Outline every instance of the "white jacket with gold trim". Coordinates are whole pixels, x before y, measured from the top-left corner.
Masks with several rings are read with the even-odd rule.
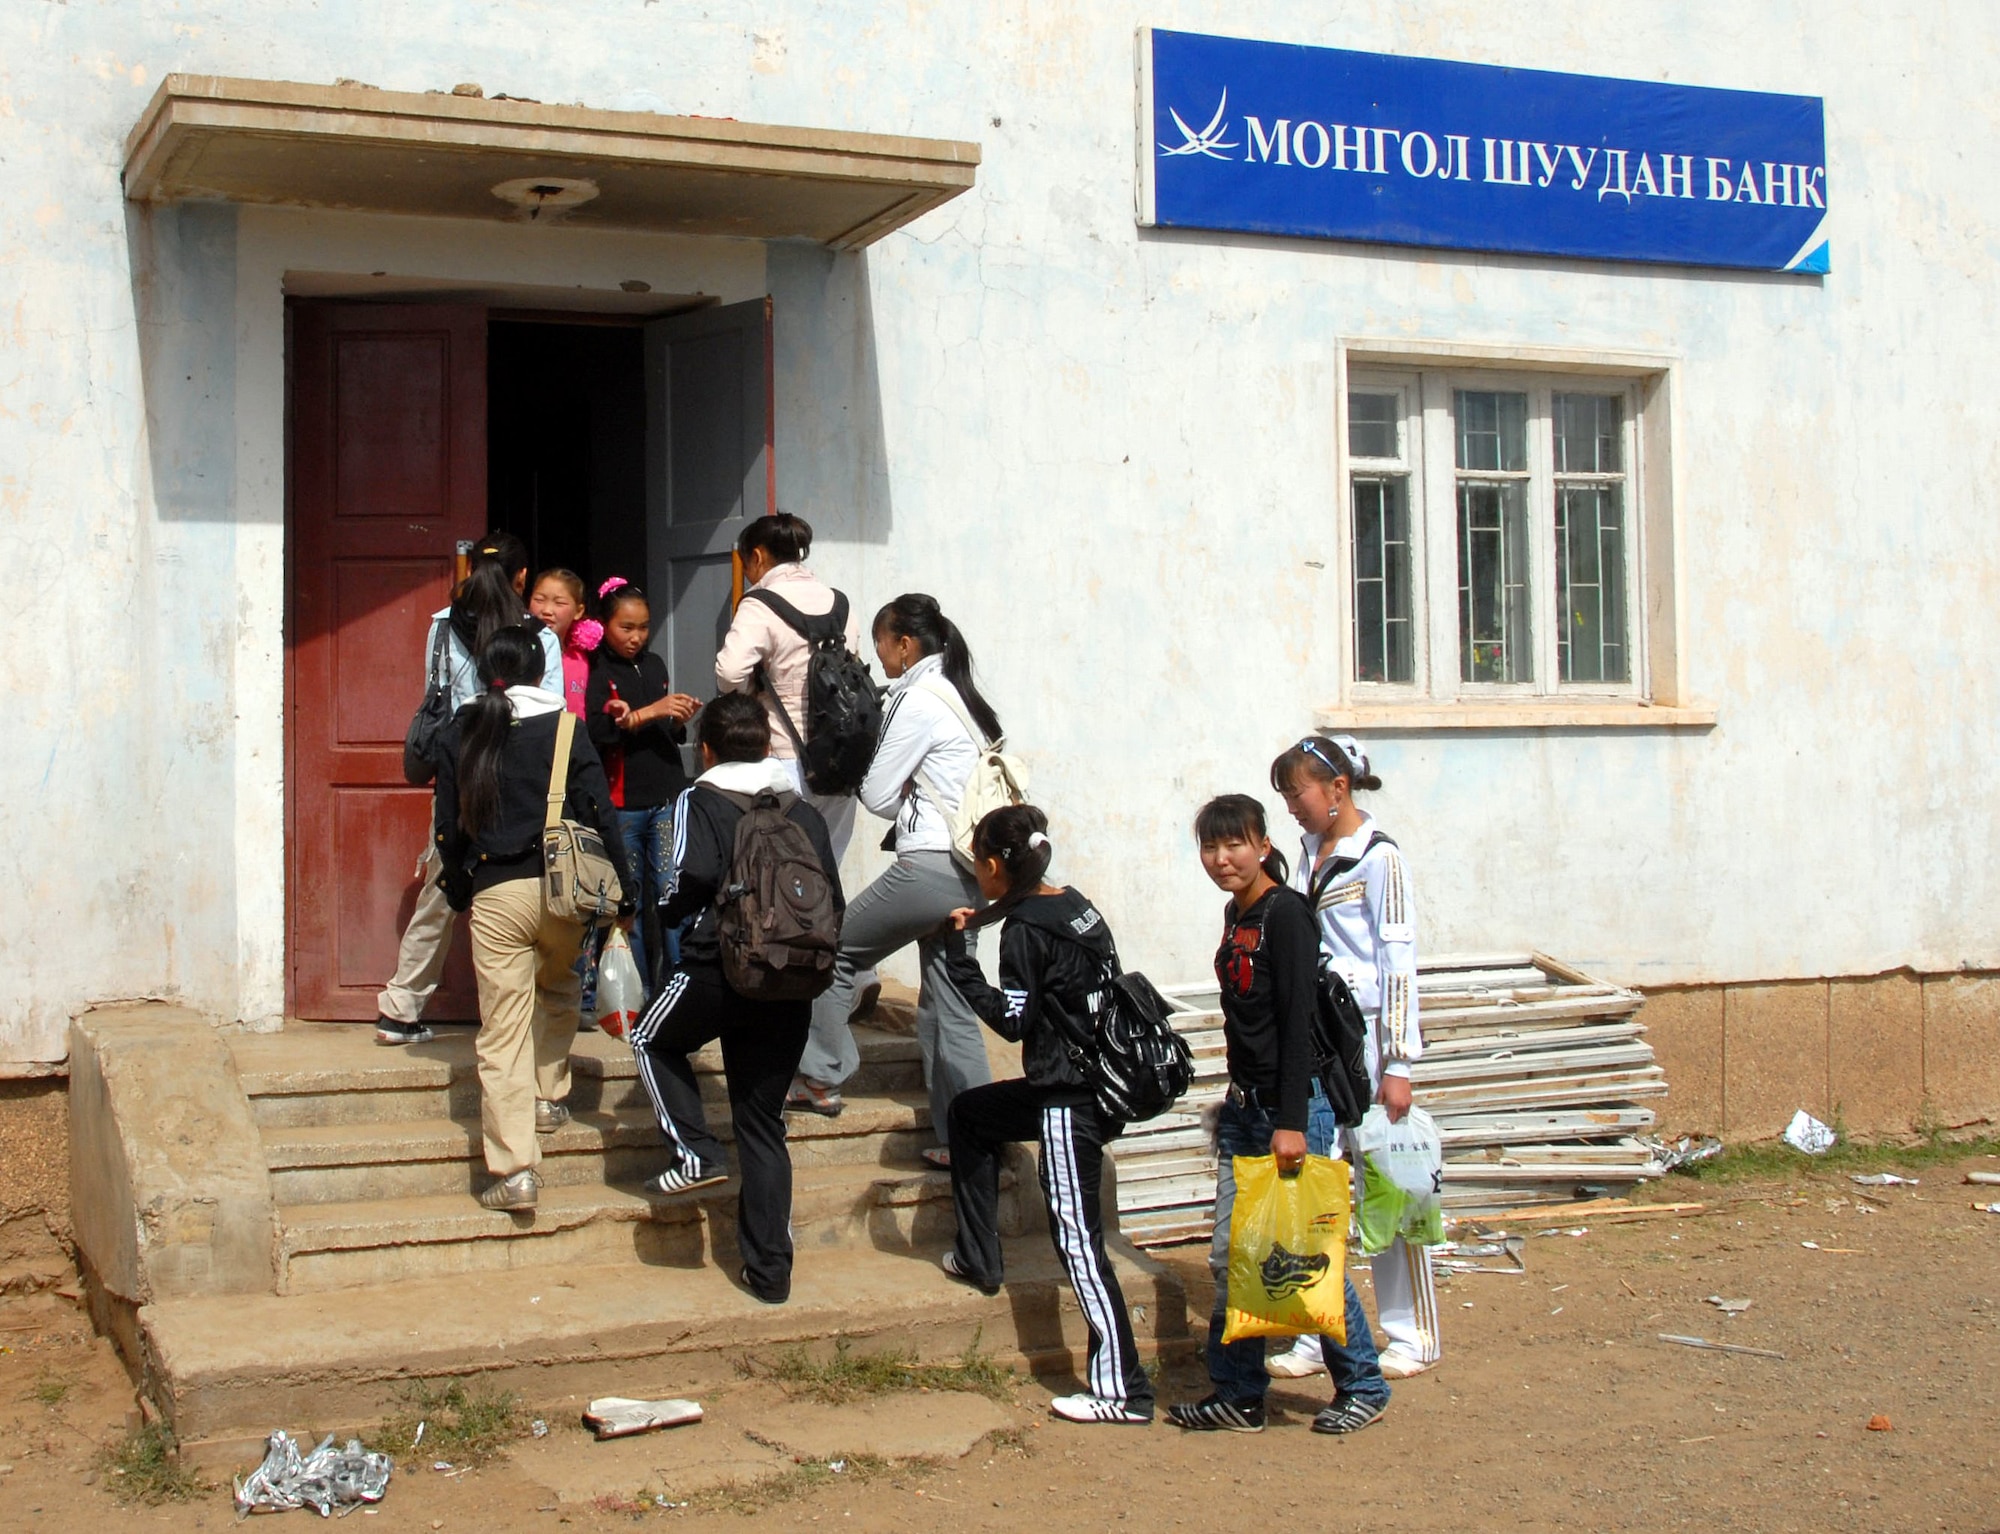
[[[1322,956],[1346,982],[1363,1013],[1375,1021],[1368,1040],[1369,1075],[1378,1085],[1382,1074],[1406,1076],[1423,1051],[1416,977],[1417,966],[1413,892],[1406,860],[1397,846],[1385,841],[1367,846],[1376,822],[1363,811],[1363,825],[1351,836],[1337,841],[1330,855],[1334,859],[1357,858],[1354,867],[1328,881],[1316,903]],[[1290,878],[1293,887],[1309,895],[1321,840],[1309,835],[1302,839],[1302,855]]]

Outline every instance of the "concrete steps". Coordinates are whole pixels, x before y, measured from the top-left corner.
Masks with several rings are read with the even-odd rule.
[[[532,1213],[485,1211],[473,1195],[485,1185],[471,1029],[444,1029],[430,1045],[381,1049],[366,1027],[292,1022],[280,1035],[226,1036],[142,1021],[86,1038],[83,1058],[136,1105],[125,1166],[148,1167],[175,1146],[170,1190],[190,1212],[144,1252],[151,1284],[91,1268],[119,1344],[179,1436],[199,1454],[249,1458],[272,1427],[348,1431],[380,1420],[410,1379],[490,1380],[536,1406],[567,1410],[571,1396],[690,1394],[734,1374],[745,1353],[839,1337],[941,1357],[974,1342],[1013,1366],[1060,1372],[1081,1366],[1086,1332],[1048,1242],[1030,1153],[1016,1152],[1001,1180],[1010,1282],[991,1298],[946,1280],[936,1263],[955,1231],[949,1177],[920,1160],[934,1138],[914,1038],[891,1030],[857,1027],[864,1067],[839,1118],[790,1117],[797,1258],[791,1303],[768,1307],[737,1287],[734,1182],[662,1199],[641,1189],[666,1158],[627,1045],[583,1034],[572,1054],[572,1122],[544,1140],[542,1201]],[[1117,1258],[1143,1348],[1187,1346],[1187,1306],[1173,1276],[1119,1242]],[[199,1148],[167,1127],[175,1104],[206,1081],[221,1095],[201,1120],[228,1138]],[[731,1127],[718,1055],[696,1060],[712,1125],[726,1141]],[[244,1206],[232,1225],[212,1218],[220,1204]],[[227,1287],[200,1282],[228,1259]],[[110,1234],[91,1251],[117,1255]],[[1015,1062],[995,1046],[999,1074]]]
[[[1008,1283],[991,1298],[944,1278],[932,1256],[858,1248],[801,1255],[788,1305],[763,1306],[715,1266],[685,1267],[630,1261],[394,1281],[336,1293],[188,1298],[145,1306],[139,1315],[151,1393],[200,1462],[216,1464],[253,1460],[275,1424],[311,1435],[354,1430],[386,1416],[409,1381],[455,1378],[516,1392],[531,1409],[553,1415],[597,1395],[694,1396],[737,1375],[742,1358],[844,1337],[859,1347],[909,1349],[926,1358],[955,1356],[973,1343],[1006,1365],[1042,1374],[1073,1377],[1083,1366],[1087,1332],[1043,1234],[1007,1241]],[[1192,1345],[1184,1297],[1172,1274],[1119,1242],[1113,1255],[1143,1353],[1183,1352]]]

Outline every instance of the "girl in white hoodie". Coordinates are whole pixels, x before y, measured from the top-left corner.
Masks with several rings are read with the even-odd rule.
[[[904,594],[879,611],[872,639],[891,686],[880,743],[857,797],[870,812],[895,822],[889,841],[897,861],[847,906],[833,984],[814,1004],[812,1032],[786,1107],[833,1116],[843,1109],[840,1086],[860,1064],[849,1024],[855,973],[916,942],[922,965],[917,1028],[935,1135],[944,1136],[950,1104],[960,1091],[992,1080],[979,1018],[950,976],[953,954],[970,953],[971,935],[944,926],[954,910],[984,905],[976,879],[954,856],[948,817],[956,811],[985,744],[1002,736],[999,719],[973,683],[971,656],[962,636],[930,595]],[[949,1166],[949,1152],[940,1147],[924,1153],[934,1165]]]

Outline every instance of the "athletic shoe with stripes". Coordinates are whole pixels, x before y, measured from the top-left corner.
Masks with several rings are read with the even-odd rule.
[[[678,1162],[642,1185],[647,1193],[668,1196],[727,1181],[727,1173],[720,1168],[697,1162],[692,1165]]]
[[[1344,1435],[1359,1431],[1379,1419],[1386,1410],[1387,1400],[1369,1400],[1351,1396],[1342,1396],[1318,1412],[1311,1425],[1313,1432],[1334,1435]]]
[[[998,1295],[1001,1285],[983,1282],[963,1268],[955,1251],[947,1251],[940,1257],[940,1267],[949,1278],[977,1289],[988,1296]]]
[[[1407,1379],[1427,1371],[1433,1366],[1435,1360],[1422,1360],[1394,1346],[1383,1350],[1379,1356],[1379,1364],[1382,1374],[1388,1379]]]
[[[1051,1414],[1065,1421],[1090,1424],[1103,1423],[1126,1425],[1145,1425],[1151,1422],[1153,1414],[1136,1410],[1124,1401],[1109,1399],[1086,1393],[1081,1393],[1054,1398],[1050,1404]]]
[[[1169,1420],[1183,1429],[1194,1431],[1229,1431],[1243,1433],[1261,1433],[1265,1425],[1264,1404],[1260,1401],[1236,1405],[1222,1400],[1219,1396],[1211,1395],[1197,1402],[1178,1403],[1170,1407],[1167,1414]]]

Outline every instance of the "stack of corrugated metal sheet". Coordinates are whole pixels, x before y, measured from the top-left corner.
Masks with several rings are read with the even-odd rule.
[[[1413,1073],[1417,1100],[1438,1122],[1446,1159],[1445,1203],[1448,1216],[1472,1215],[1622,1191],[1665,1170],[1641,1140],[1656,1118],[1647,1102],[1668,1089],[1637,1016],[1644,998],[1633,991],[1599,981],[1538,953],[1446,959],[1425,964],[1418,973],[1426,1054]],[[1218,995],[1214,987],[1187,986],[1168,992],[1183,1012],[1176,1023],[1195,1053],[1196,1084],[1171,1113],[1129,1131],[1115,1146],[1121,1226],[1134,1243],[1146,1247],[1208,1237],[1215,1175],[1200,1114],[1226,1086]]]

